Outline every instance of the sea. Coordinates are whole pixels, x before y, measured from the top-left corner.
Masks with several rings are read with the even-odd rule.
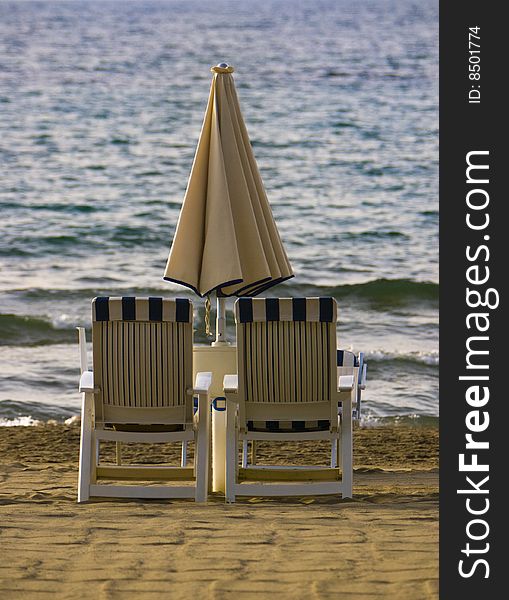
[[[162,278],[202,123],[211,80],[210,66],[224,61],[232,65],[242,111],[271,206],[296,277],[268,291],[267,296],[334,296],[339,304],[338,347],[366,353],[368,378],[363,397],[363,426],[397,423],[438,426],[438,0],[368,0],[0,1],[0,424],[10,426],[72,419],[80,412],[79,365],[76,326],[86,325],[90,339],[91,299],[98,295],[192,297],[196,308],[195,343],[208,344],[204,323],[204,300]],[[228,333],[235,338],[230,309]]]

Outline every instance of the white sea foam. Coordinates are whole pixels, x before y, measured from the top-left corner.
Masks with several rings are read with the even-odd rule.
[[[382,350],[373,350],[365,352],[367,360],[371,359],[377,361],[405,360],[414,362],[423,363],[427,365],[435,366],[439,365],[439,351],[432,351],[426,352],[420,351],[398,352]]]
[[[64,313],[62,313],[51,320],[52,325],[56,329],[69,329],[74,327],[79,326],[78,319],[74,316]]]
[[[360,428],[375,428],[390,425],[396,426],[399,425],[408,425],[412,426],[422,424],[429,424],[436,425],[438,422],[438,417],[433,415],[422,415],[414,413],[410,414],[389,416],[380,416],[372,414],[365,414],[361,417],[360,424]]]
[[[5,418],[0,418],[0,427],[25,426],[36,426],[41,424],[42,422],[38,420],[34,419],[30,416],[20,416],[22,417],[11,418],[13,419]]]

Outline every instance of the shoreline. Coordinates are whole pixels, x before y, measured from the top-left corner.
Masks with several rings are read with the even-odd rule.
[[[342,501],[336,497],[309,497],[276,499],[244,498],[233,505],[226,505],[221,497],[213,497],[205,506],[182,500],[141,501],[108,499],[77,505],[76,496],[79,426],[48,425],[36,427],[0,427],[0,537],[4,554],[10,558],[0,568],[0,592],[3,598],[33,597],[42,598],[185,598],[194,597],[215,599],[264,598],[276,593],[281,598],[360,598],[433,599],[438,597],[438,430],[405,427],[357,429],[354,435],[354,499]],[[281,443],[278,448],[260,447],[260,459],[282,458],[290,449],[293,463],[327,455],[327,447]],[[177,447],[150,456],[156,462],[178,458]]]
[[[389,428],[432,429],[438,430],[439,426],[439,416],[425,414],[389,415],[379,415],[369,414],[362,417],[360,425],[356,423],[357,430]],[[76,412],[73,414],[58,417],[54,416],[49,417],[46,415],[41,417],[37,416],[33,417],[33,413],[29,415],[14,414],[12,407],[12,401],[4,400],[0,400],[0,409],[2,409],[2,402],[11,404],[5,414],[0,414],[0,428],[5,427],[22,427],[69,426],[79,425],[80,418],[80,414]],[[16,408],[23,406],[22,402],[16,401]]]

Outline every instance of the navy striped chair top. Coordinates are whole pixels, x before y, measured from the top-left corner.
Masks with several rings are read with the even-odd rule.
[[[327,431],[330,427],[330,420],[324,420],[311,420],[303,421],[296,420],[291,421],[275,420],[260,421],[248,420],[247,425],[248,431],[258,432],[287,433],[309,432],[320,431]]]
[[[337,349],[337,366],[346,367],[359,367],[359,357],[352,352],[347,350]]]
[[[92,303],[92,318],[93,322],[110,321],[131,321],[154,322],[174,322],[191,323],[193,318],[192,302],[187,299],[164,299],[160,297],[137,298],[139,297],[95,297]]]
[[[236,323],[277,321],[336,322],[337,318],[337,303],[333,297],[293,298],[255,298],[241,297],[235,303],[235,315]]]

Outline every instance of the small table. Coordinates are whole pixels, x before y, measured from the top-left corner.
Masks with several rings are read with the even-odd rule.
[[[225,493],[225,468],[226,458],[225,454],[226,428],[225,407],[223,387],[224,374],[237,374],[236,355],[236,346],[228,344],[213,346],[197,345],[193,347],[193,381],[197,372],[212,372],[212,384],[210,390],[210,394],[212,401],[212,458],[211,462],[212,474],[211,480],[212,484],[211,491]]]

